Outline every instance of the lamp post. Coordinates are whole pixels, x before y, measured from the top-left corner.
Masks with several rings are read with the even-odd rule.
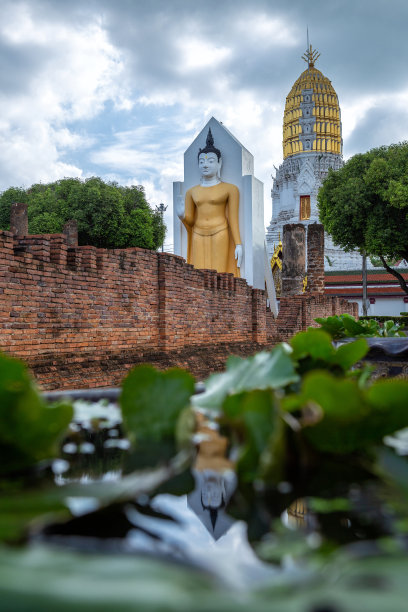
[[[362,281],[363,289],[362,306],[363,316],[367,316],[367,271],[366,258],[366,254],[365,249],[362,254]]]
[[[162,223],[164,224],[164,213],[167,209],[167,206],[164,205],[164,203],[160,203],[159,205],[155,207],[157,212],[159,212],[161,216]],[[162,247],[162,253],[164,250],[164,240],[163,238]]]

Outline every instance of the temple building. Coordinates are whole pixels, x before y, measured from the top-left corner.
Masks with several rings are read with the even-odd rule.
[[[280,291],[282,260],[282,244],[281,240],[283,225],[290,223],[314,224],[319,222],[317,204],[318,191],[330,168],[336,170],[344,166],[341,114],[338,96],[330,80],[314,66],[320,54],[310,45],[302,58],[308,66],[293,85],[286,99],[283,121],[283,162],[276,170],[271,191],[272,201],[272,218],[266,233],[266,242],[278,297]],[[330,236],[325,233],[325,292],[332,295],[338,295],[359,303],[360,314],[362,314],[362,257],[357,251],[346,253],[339,247],[334,245]],[[402,291],[395,279],[374,261],[367,257],[368,279],[368,314],[390,314],[395,315],[408,310],[408,297]],[[398,262],[397,266],[404,277],[408,277],[406,262]],[[304,287],[308,284],[305,277]]]
[[[276,171],[272,189],[272,218],[266,234],[267,249],[270,257],[276,257],[283,225],[287,223],[302,223],[306,225],[318,222],[317,195],[323,180],[327,175],[329,168],[338,169],[344,165],[342,154],[343,149],[341,115],[338,97],[330,80],[314,66],[320,54],[310,46],[302,58],[307,64],[307,68],[294,83],[286,99],[283,122],[283,162]],[[345,253],[338,247],[334,246],[329,236],[325,235],[325,269],[332,270],[339,269],[346,270],[361,267],[361,256],[357,253]]]

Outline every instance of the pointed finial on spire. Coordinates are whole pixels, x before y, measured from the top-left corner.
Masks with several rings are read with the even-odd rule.
[[[309,37],[308,26],[307,29],[307,49],[302,58],[308,65],[308,69],[313,68],[315,63],[320,56],[320,54],[317,50],[313,50],[311,44],[309,44]]]
[[[309,42],[309,38],[308,25],[307,28],[307,48],[308,50],[310,46]],[[308,69],[310,68],[310,64],[308,59]]]

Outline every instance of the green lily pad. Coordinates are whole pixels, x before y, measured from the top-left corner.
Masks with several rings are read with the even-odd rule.
[[[240,441],[240,454],[238,464],[238,470],[245,481],[251,481],[256,477],[262,475],[266,467],[272,472],[272,464],[279,464],[282,457],[278,449],[282,445],[283,425],[277,409],[275,397],[270,390],[256,390],[228,396],[223,405],[223,416],[221,423],[225,420],[231,430],[236,434],[235,438]]]
[[[194,407],[213,410],[220,410],[225,398],[229,395],[238,394],[245,391],[281,388],[299,379],[290,356],[290,348],[286,345],[280,344],[270,352],[261,352],[252,357],[245,359],[233,357],[228,360],[225,373],[211,375],[206,382],[206,388],[205,392],[194,397],[192,403]]]
[[[174,439],[174,434],[177,422],[182,412],[189,404],[190,399],[194,392],[194,379],[188,372],[176,368],[161,372],[148,365],[142,365],[133,369],[124,380],[120,402],[122,409],[124,427],[130,440],[133,444],[144,443],[159,443],[166,438]]]
[[[310,328],[306,331],[297,333],[289,342],[293,349],[292,359],[297,360],[302,359],[308,356],[324,361],[330,361],[335,351],[331,341],[331,337],[323,330],[315,328]]]
[[[353,342],[349,342],[338,347],[331,359],[331,363],[337,364],[342,367],[343,370],[346,371],[356,364],[359,361],[365,357],[369,349],[368,342],[362,338]]]
[[[73,412],[71,405],[64,403],[49,405],[42,400],[27,369],[23,363],[0,353],[0,474],[6,474],[31,467],[40,460],[49,459],[55,456],[58,451],[58,443],[66,430],[72,418]]]
[[[0,541],[12,542],[23,540],[27,535],[29,526],[35,523],[43,523],[47,520],[52,520],[64,518],[69,518],[70,514],[64,502],[64,497],[61,489],[56,487],[43,490],[24,490],[2,491],[0,494]]]

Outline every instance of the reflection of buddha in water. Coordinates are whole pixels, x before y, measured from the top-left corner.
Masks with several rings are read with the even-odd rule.
[[[234,470],[234,465],[226,456],[227,452],[228,440],[211,427],[206,418],[200,413],[196,412],[197,432],[200,438],[196,460],[192,471],[195,479],[196,487],[194,491],[188,495],[188,505],[197,515],[215,540],[225,534],[234,522],[225,512],[225,508],[236,486],[236,476]]]
[[[187,256],[187,262],[200,269],[214,269],[218,272],[229,272],[238,277],[242,259],[242,250],[238,219],[239,203],[239,189],[234,185],[220,181],[221,157],[221,152],[214,147],[214,141],[209,128],[205,149],[200,149],[198,156],[198,164],[202,179],[200,184],[189,189],[186,194],[184,207],[178,202],[177,212],[187,230],[188,239]]]

